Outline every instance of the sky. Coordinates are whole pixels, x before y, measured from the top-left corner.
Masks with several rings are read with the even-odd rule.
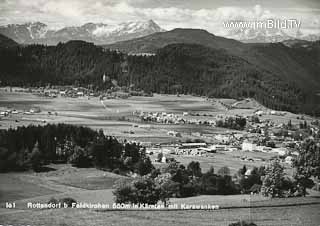
[[[219,35],[223,35],[225,31],[222,23],[229,20],[241,20],[245,21],[260,20],[264,20],[269,18],[290,19],[296,19],[301,21],[301,31],[305,34],[320,34],[320,0],[211,0],[0,0],[0,25],[13,24],[17,24],[40,21],[48,25],[52,28],[60,28],[66,26],[77,26],[88,22],[114,24],[130,21],[153,20],[164,29],[169,30],[179,27],[184,28],[198,28],[205,29],[212,33]]]

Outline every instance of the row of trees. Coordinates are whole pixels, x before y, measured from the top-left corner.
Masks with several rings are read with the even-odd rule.
[[[300,150],[300,155],[295,160],[293,165],[295,169],[294,177],[290,177],[285,174],[284,169],[279,160],[274,160],[267,167],[262,166],[259,168],[254,167],[252,170],[248,170],[246,166],[238,170],[237,174],[232,178],[228,167],[222,167],[216,174],[213,167],[205,173],[202,172],[199,162],[192,162],[186,167],[175,162],[171,162],[167,167],[160,169],[154,169],[147,175],[134,180],[126,181],[122,180],[116,184],[114,193],[116,197],[116,202],[123,203],[147,203],[154,204],[160,201],[166,204],[170,197],[186,197],[204,194],[209,195],[223,195],[245,193],[260,193],[265,196],[274,197],[278,197],[305,196],[307,189],[314,186],[313,179],[320,179],[320,144],[315,140],[305,140]]]
[[[202,174],[199,162],[190,162],[187,167],[181,164],[177,164],[176,162],[172,162],[167,167],[160,169],[155,169],[149,174],[143,177],[138,178],[134,180],[121,180],[116,184],[114,193],[116,197],[116,202],[121,203],[145,203],[154,204],[161,200],[165,205],[170,197],[188,197],[202,194],[213,195],[223,195],[236,194],[239,192],[239,188],[232,182],[232,178],[230,175],[230,171],[226,166],[220,169],[216,175],[213,168]]]
[[[138,144],[125,142],[121,143],[114,137],[105,136],[102,130],[96,131],[86,127],[62,124],[49,124],[45,126],[37,126],[19,127],[16,129],[0,130],[0,172],[19,170],[25,170],[32,168],[37,171],[41,170],[42,165],[53,162],[70,163],[77,167],[94,167],[119,173],[136,173],[140,175],[144,175],[150,173],[153,168],[152,163],[145,153],[145,149]]]
[[[216,122],[216,126],[219,127],[230,128],[228,129],[243,130],[245,128],[246,124],[246,118],[242,117],[228,117],[223,120],[217,120]]]

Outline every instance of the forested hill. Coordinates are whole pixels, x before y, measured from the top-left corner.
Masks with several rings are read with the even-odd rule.
[[[11,47],[18,46],[18,43],[17,43],[13,40],[1,34],[0,35],[0,47],[8,48]]]
[[[175,29],[167,32],[158,33],[135,39],[104,46],[106,48],[116,49],[128,53],[151,53],[155,52],[159,49],[170,44],[183,43],[193,43],[198,44],[212,48],[220,49],[224,49],[231,54],[239,57],[264,70],[269,71],[291,82],[295,82],[300,88],[308,90],[308,92],[318,93],[320,89],[320,42],[310,42],[309,45],[296,45],[292,47],[287,46],[281,43],[264,43],[254,44],[256,43],[247,44],[234,40],[216,36],[204,30],[196,29]]]
[[[196,44],[172,44],[158,50],[156,55],[151,57],[141,56],[130,56],[105,49],[83,41],[72,41],[54,46],[34,45],[0,49],[0,80],[2,85],[43,85],[48,83],[55,84],[72,84],[77,83],[84,86],[91,84],[97,88],[107,88],[107,84],[102,84],[102,77],[104,73],[112,79],[117,80],[120,86],[129,86],[148,91],[163,93],[180,93],[202,95],[217,97],[230,97],[234,98],[253,97],[263,104],[274,109],[311,113],[317,110],[320,114],[319,106],[312,102],[308,91],[297,87],[296,82],[291,82],[274,73],[263,69],[239,57],[230,54],[227,50],[211,48]]]
[[[267,71],[261,69],[236,56],[230,55],[227,51],[214,49],[195,44],[172,44],[160,49],[154,57],[144,57],[130,56],[128,59],[130,71],[127,77],[123,76],[117,79],[123,84],[129,85],[130,80],[135,81],[135,85],[146,90],[161,93],[188,93],[213,97],[229,97],[233,98],[252,97],[256,99],[263,104],[274,109],[294,111],[302,111],[306,105],[302,105],[306,100],[307,95],[295,85]]]
[[[92,43],[88,43],[83,41],[70,41],[66,43],[60,43],[56,46],[33,45],[25,46],[20,46],[13,48],[2,48],[0,52],[0,80],[3,85],[16,85],[20,86],[31,85],[43,85],[48,83],[55,84],[73,84],[77,81],[83,84],[97,84],[101,83],[101,78],[104,73],[115,75],[119,73],[122,55],[115,52],[104,50],[102,47],[96,46]]]

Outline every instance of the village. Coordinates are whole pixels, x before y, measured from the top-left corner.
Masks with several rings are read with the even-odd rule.
[[[213,100],[208,98],[202,101],[209,105],[214,102],[229,110],[225,113],[190,111],[156,111],[150,112],[136,109],[127,114],[123,119],[133,123],[131,128],[121,133],[135,134],[134,128],[150,129],[150,126],[157,125],[184,125],[200,127],[207,129],[204,131],[178,131],[167,129],[165,135],[179,139],[174,144],[165,142],[148,144],[148,153],[167,153],[179,155],[190,155],[205,156],[220,151],[231,151],[240,150],[246,152],[255,152],[274,153],[281,157],[285,162],[289,163],[297,153],[296,148],[300,146],[302,140],[307,137],[319,136],[319,122],[302,115],[297,115],[293,121],[275,120],[272,119],[283,118],[289,113],[262,108],[257,108],[248,113],[243,114],[238,106],[248,102],[248,100],[240,101],[232,103],[224,103],[223,100]],[[8,87],[3,90],[7,93],[29,93],[43,99],[62,98],[69,98],[84,99],[90,101],[91,97],[99,100],[105,108],[105,103],[117,98],[115,101],[122,102],[131,96],[143,96],[143,94],[138,92],[133,95],[120,89],[111,89],[105,92],[94,92],[93,90],[81,87],[67,86],[57,86],[48,88],[41,87],[25,89]],[[17,109],[1,106],[0,111],[0,120],[7,118],[11,118],[18,115],[37,115],[59,116],[59,111],[50,111],[44,112],[41,106],[33,106],[23,109]],[[224,132],[214,133],[208,132],[212,128],[220,128],[225,128]],[[245,121],[243,126],[237,128],[237,124],[243,123],[241,120]],[[231,110],[237,110],[235,115]],[[46,120],[41,120],[45,124]]]

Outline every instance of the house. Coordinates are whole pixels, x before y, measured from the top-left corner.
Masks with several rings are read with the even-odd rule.
[[[31,113],[40,113],[41,112],[40,107],[33,107],[28,111]]]
[[[288,156],[284,159],[285,163],[286,163],[290,165],[292,165],[293,161],[294,161],[294,157],[292,156]]]
[[[203,151],[209,153],[215,153],[216,151],[214,148],[210,147],[206,148],[202,147],[197,149],[200,151]]]
[[[183,148],[198,148],[205,147],[208,145],[205,143],[182,143],[181,146]]]
[[[220,151],[226,151],[227,150],[227,146],[225,145],[212,145],[210,148],[214,150],[215,152]]]
[[[247,177],[251,175],[252,174],[252,170],[251,169],[247,169],[244,175],[246,176],[244,177]]]
[[[8,114],[8,112],[6,111],[2,111],[4,112],[0,112],[0,115],[3,116],[7,116]]]
[[[166,163],[167,161],[167,159],[164,155],[161,159],[161,160],[162,163]]]
[[[255,115],[261,116],[265,113],[261,110],[258,111],[257,112],[256,110]]]
[[[182,137],[180,132],[170,131],[169,130],[167,134],[171,136],[178,137]]]
[[[277,153],[279,156],[283,156],[287,154],[288,152],[287,148],[274,148],[269,152],[273,153]]]
[[[253,151],[257,149],[257,145],[253,143],[248,141],[244,141],[242,144],[242,151]]]
[[[77,91],[77,96],[84,96],[84,92],[80,91],[78,93]]]

